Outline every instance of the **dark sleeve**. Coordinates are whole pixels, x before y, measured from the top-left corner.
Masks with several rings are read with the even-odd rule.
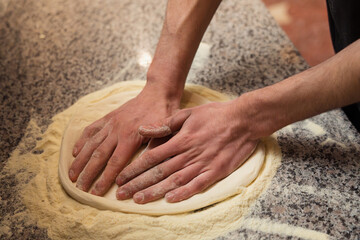
[[[355,41],[360,38],[360,0],[327,0],[327,6],[330,29],[333,46],[336,53],[340,51]],[[348,118],[360,133],[360,103],[356,103],[342,108],[344,112]]]
[[[360,38],[360,0],[327,0],[327,5],[329,22],[331,35],[334,48],[336,53],[340,51],[355,41]]]

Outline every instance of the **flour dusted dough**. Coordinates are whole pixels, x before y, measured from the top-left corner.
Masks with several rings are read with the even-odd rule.
[[[59,166],[59,175],[61,183],[67,193],[75,199],[82,203],[101,209],[133,213],[138,213],[150,215],[155,215],[174,214],[186,212],[202,208],[223,200],[237,194],[251,183],[258,175],[264,161],[265,155],[265,148],[263,143],[260,143],[252,154],[245,163],[229,176],[215,184],[203,192],[179,203],[169,203],[162,199],[146,204],[136,204],[132,199],[120,201],[116,199],[115,194],[117,187],[115,183],[103,198],[78,190],[68,177],[68,171],[74,159],[72,155],[72,148],[86,126],[133,98],[140,92],[144,85],[144,81],[133,81],[129,82],[123,82],[110,87],[88,95],[76,102],[77,110],[68,125],[63,135],[61,147]],[[186,85],[182,101],[182,108],[191,107],[215,101],[224,101],[229,100],[228,96],[198,85]]]

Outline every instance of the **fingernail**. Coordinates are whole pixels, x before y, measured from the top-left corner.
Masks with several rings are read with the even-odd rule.
[[[100,191],[99,191],[97,186],[95,185],[93,189],[91,190],[91,194],[98,196],[100,196],[101,195]]]
[[[145,195],[142,193],[136,193],[133,198],[136,203],[142,203],[144,200]]]
[[[75,175],[74,171],[71,169],[69,171],[69,177],[71,181],[75,181],[72,179],[74,179]]]
[[[168,193],[165,195],[165,199],[168,201],[172,201],[174,197],[175,194],[173,193]]]
[[[76,185],[76,187],[83,191],[87,192],[88,190],[89,189],[85,189],[84,184],[84,178],[82,177],[83,173],[81,173],[77,180]]]
[[[129,194],[128,193],[128,192],[124,190],[120,190],[116,193],[118,194],[116,195],[118,200],[123,200],[127,199]]]
[[[100,196],[100,194],[98,190],[94,189],[91,191],[92,196],[93,195]]]
[[[77,183],[76,186],[77,188],[83,191],[85,191],[85,190],[82,184],[81,183]]]
[[[74,147],[73,151],[73,155],[77,155],[78,151],[78,148],[76,147]]]

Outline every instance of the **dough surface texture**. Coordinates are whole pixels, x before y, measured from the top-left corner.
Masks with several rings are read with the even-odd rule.
[[[248,159],[235,171],[227,177],[200,193],[186,200],[176,203],[169,203],[163,198],[156,201],[145,204],[137,204],[131,199],[120,201],[116,199],[115,194],[118,187],[115,182],[110,190],[102,197],[96,196],[86,192],[82,191],[75,187],[76,183],[72,183],[68,176],[68,171],[74,159],[72,155],[72,149],[76,141],[80,136],[85,127],[118,107],[138,95],[145,83],[141,81],[132,81],[123,83],[119,85],[113,86],[111,91],[109,89],[101,90],[87,96],[76,103],[76,113],[70,121],[64,133],[61,146],[59,166],[59,175],[61,183],[68,194],[80,202],[101,209],[142,214],[153,215],[176,214],[191,211],[202,208],[223,200],[238,193],[249,185],[258,175],[264,161],[265,155],[265,148],[263,143],[260,143]],[[224,101],[229,100],[228,96],[198,85],[186,85],[182,100],[181,108],[187,108],[204,104],[214,101]]]

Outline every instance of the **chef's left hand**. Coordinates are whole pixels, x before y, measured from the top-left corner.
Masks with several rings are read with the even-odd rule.
[[[117,199],[122,200],[133,197],[136,203],[144,204],[164,197],[169,202],[178,202],[186,199],[204,190],[213,184],[229,175],[241,165],[256,147],[258,139],[252,138],[250,128],[251,124],[245,116],[246,108],[243,104],[237,103],[233,100],[225,103],[212,103],[188,109],[180,110],[172,116],[156,124],[139,128],[139,133],[145,137],[151,137],[155,141],[167,135],[171,132],[174,136],[163,144],[146,152],[130,164],[118,175],[116,182],[119,186],[116,195]]]

